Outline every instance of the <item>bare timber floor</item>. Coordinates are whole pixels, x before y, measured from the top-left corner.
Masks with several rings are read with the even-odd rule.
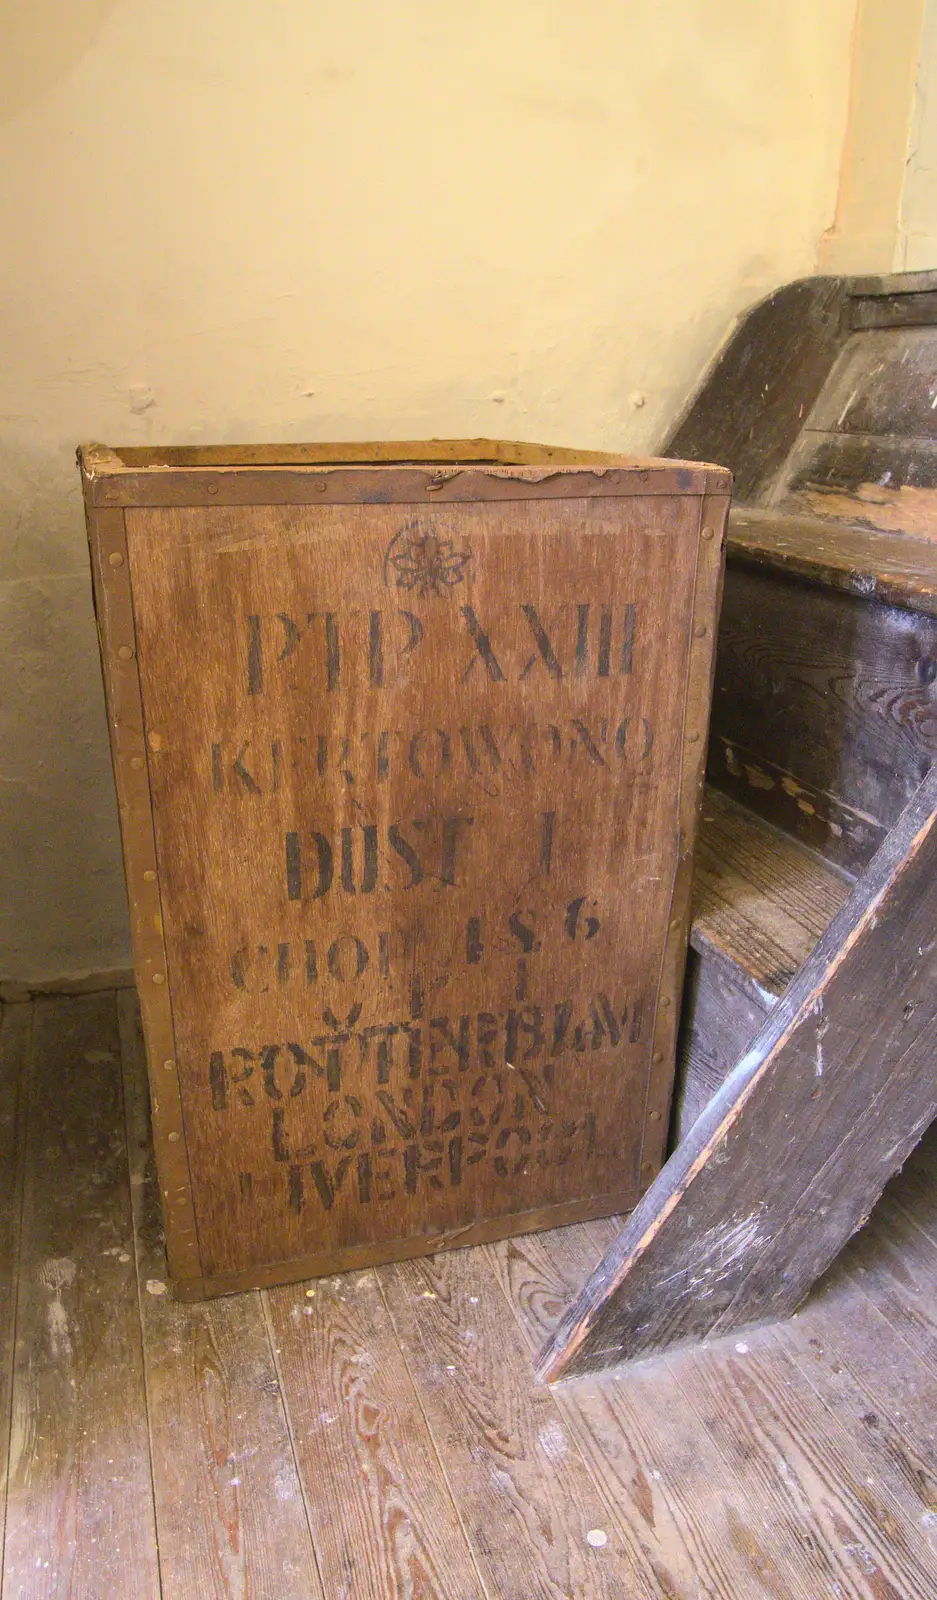
[[[792,1322],[554,1391],[533,1382],[530,1358],[615,1231],[610,1221],[193,1307],[175,1303],[166,1288],[134,996],[126,991],[6,1007],[0,1031],[0,1542],[3,1598],[238,1600],[593,1600],[749,1600],[922,1600],[937,1595],[937,1139],[930,1135],[817,1293]]]

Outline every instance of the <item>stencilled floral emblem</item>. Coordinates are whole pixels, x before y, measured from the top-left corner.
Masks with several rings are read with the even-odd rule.
[[[420,597],[444,595],[448,590],[465,581],[467,568],[473,559],[471,550],[455,550],[454,540],[442,538],[435,532],[427,530],[415,522],[401,529],[392,542],[385,557],[385,580],[388,584]]]

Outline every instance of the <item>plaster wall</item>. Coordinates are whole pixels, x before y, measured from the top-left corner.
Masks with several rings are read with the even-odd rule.
[[[925,0],[921,43],[915,77],[913,109],[902,196],[900,221],[895,260],[895,270],[934,270],[937,266],[937,0]]]
[[[5,325],[0,400],[0,977],[33,979],[128,962],[128,931],[74,448],[85,437],[114,443],[379,438],[487,434],[585,446],[645,449],[659,443],[737,313],[779,284],[815,270],[821,241],[834,222],[849,99],[857,0],[588,0],[468,0],[458,5],[432,0],[70,0],[0,0],[0,311]]]

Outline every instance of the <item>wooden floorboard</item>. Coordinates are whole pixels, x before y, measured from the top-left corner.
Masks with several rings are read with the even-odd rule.
[[[428,1600],[485,1600],[486,1593],[465,1537],[378,1284],[378,1274],[371,1270],[270,1291],[266,1294],[280,1374],[326,1594],[336,1600],[404,1600],[416,1594]]]
[[[193,1305],[175,1303],[166,1277],[135,1000],[127,995],[78,997],[5,1011],[0,1045],[0,1462],[10,1439],[10,1387],[3,1402],[4,1372],[13,1372],[13,1442],[2,1600],[129,1600],[527,1600],[937,1600],[937,1134],[929,1136],[824,1284],[792,1321],[602,1376],[546,1388],[533,1378],[533,1354],[619,1229],[614,1218],[333,1279]]]
[[[557,1386],[554,1393],[571,1432],[608,1502],[627,1520],[632,1537],[643,1546],[664,1594],[691,1597],[704,1594],[788,1600],[814,1600],[823,1593],[828,1568],[817,1559],[810,1536],[790,1519],[766,1519],[764,1497],[756,1478],[761,1464],[754,1452],[744,1472],[728,1465],[667,1362],[660,1359],[595,1380],[582,1380]],[[570,1229],[489,1246],[502,1287],[519,1320],[532,1356],[575,1290],[581,1247]]]
[[[775,1332],[810,1384],[866,1456],[874,1474],[900,1487],[914,1516],[933,1542],[937,1537],[937,1378],[906,1341],[897,1337],[887,1319],[842,1268],[837,1266],[804,1310]]]
[[[919,1525],[818,1398],[768,1329],[753,1331],[746,1340],[720,1341],[710,1350],[692,1350],[666,1359],[706,1432],[713,1438],[731,1476],[749,1483],[767,1527],[785,1531],[802,1546],[808,1543],[811,1564],[820,1571],[813,1593],[836,1594],[894,1600],[937,1594],[937,1555]]]
[[[3,1596],[26,1600],[53,1595],[98,1600],[107,1594],[154,1600],[159,1586],[119,1055],[114,996],[107,994],[36,1003],[27,1115],[23,1219],[19,1262],[8,1499],[3,1574]]]
[[[9,1447],[16,1310],[17,1265],[19,1261],[25,1145],[25,1078],[30,1056],[32,1009],[29,1005],[0,1007],[0,1582],[2,1586],[8,1454]]]
[[[163,1600],[244,1600],[269,1596],[282,1600],[322,1600],[323,1594],[260,1296],[254,1292],[193,1306],[174,1301],[169,1288],[159,1214],[159,1198],[149,1130],[143,1046],[135,993],[123,990],[118,996],[148,1404]]]
[[[482,1248],[455,1252],[382,1269],[383,1291],[467,1536],[490,1596],[557,1600],[561,1596],[616,1600],[633,1593],[655,1600],[666,1595],[639,1548],[629,1543],[623,1524],[616,1525],[568,1433],[553,1394],[532,1379],[528,1352]]]

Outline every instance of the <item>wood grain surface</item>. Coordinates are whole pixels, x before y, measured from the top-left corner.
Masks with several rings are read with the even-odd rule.
[[[856,875],[864,868],[926,773],[937,750],[937,703],[934,686],[937,655],[937,619],[891,606],[876,604],[775,573],[732,566],[727,571],[714,696],[710,780],[719,788]]]
[[[810,850],[709,786],[705,796],[695,858],[691,951],[684,990],[671,1133],[671,1146],[678,1144],[753,1040],[798,967],[812,951],[849,892],[847,877]]]
[[[753,1477],[758,1487],[764,1525],[786,1531],[788,1552],[779,1600],[800,1566],[803,1596],[841,1593],[895,1600],[937,1593],[937,1552],[929,1540],[920,1538],[921,1503],[889,1473],[870,1474],[868,1459],[855,1445],[849,1431],[804,1380],[800,1370],[770,1330],[757,1330],[733,1346],[689,1351],[668,1361],[732,1476],[747,1472],[756,1451],[760,1469]],[[809,1542],[802,1535],[809,1516],[811,1531]]]
[[[146,1415],[117,1029],[113,994],[36,1003],[28,1100],[23,1224],[18,1277],[9,1479],[3,1577],[4,1594],[23,1598],[65,1595],[100,1600],[103,1593],[152,1600],[160,1594]]]
[[[335,1600],[475,1600],[487,1594],[469,1549],[439,1459],[373,1270],[265,1292],[283,1394],[288,1408],[326,1595]]]
[[[599,1368],[792,1310],[867,1215],[883,1189],[937,1112],[937,1095],[931,1065],[937,1028],[937,994],[933,929],[937,872],[937,774],[932,772],[759,1034],[630,1220],[542,1354],[542,1370],[551,1377]]]
[[[695,950],[718,953],[751,979],[756,997],[780,996],[847,898],[850,882],[842,873],[712,788],[705,796],[695,859],[692,936]]]
[[[665,1594],[692,1600],[701,1592],[722,1596],[770,1596],[772,1600],[811,1600],[823,1592],[837,1559],[836,1548],[818,1550],[816,1537],[804,1538],[804,1520],[771,1493],[778,1453],[764,1448],[751,1424],[744,1431],[744,1449],[730,1462],[717,1445],[705,1405],[698,1407],[690,1357],[639,1365],[600,1382],[584,1380],[555,1387],[555,1400],[601,1491],[638,1546],[644,1548]],[[488,1252],[533,1353],[555,1328],[561,1308],[575,1293],[587,1252],[575,1228],[491,1245]],[[582,1227],[592,1235],[608,1224],[589,1224]],[[723,1368],[731,1357],[728,1351],[719,1358]],[[607,1232],[597,1237],[598,1247],[607,1242]]]
[[[790,1323],[776,1329],[774,1335],[818,1395],[882,1478],[903,1499],[909,1499],[914,1519],[929,1529],[937,1512],[937,1379],[911,1347],[904,1343],[897,1360],[895,1332],[887,1320],[843,1265],[834,1266],[820,1290]]]
[[[817,276],[784,286],[744,314],[669,439],[664,453],[721,462],[733,472],[735,497],[739,503],[756,502],[765,496],[788,455],[848,335],[847,279]]]
[[[518,473],[529,498],[486,501],[441,468],[429,508],[407,503],[413,467],[370,467],[371,501],[335,502],[334,472],[317,468],[325,498],[312,505],[224,503],[90,512],[98,608],[122,812],[171,1271],[194,1295],[324,1272],[632,1206],[663,1160],[689,908],[690,868],[707,728],[726,495],[692,493],[716,475],[669,465],[611,465],[486,467],[473,475],[513,494]],[[130,480],[101,452],[85,463],[87,493]],[[155,483],[180,470],[202,492],[216,467],[149,466]],[[139,786],[153,814],[139,814]]]
[[[558,1600],[580,1594],[609,1597],[655,1590],[653,1566],[611,1514],[567,1435],[561,1415],[548,1391],[528,1381],[529,1359],[510,1309],[481,1253],[460,1253],[384,1268],[381,1284],[412,1378],[420,1393],[427,1421],[439,1445],[454,1500],[489,1595]],[[554,1485],[549,1496],[542,1491],[545,1470]]]
[[[174,1302],[169,1285],[160,1222],[159,1197],[149,1124],[145,1059],[138,1003],[131,990],[117,996],[147,1398],[147,1408],[163,1596],[241,1600],[275,1594],[286,1600],[318,1600],[323,1595],[270,1342],[260,1298],[253,1292],[194,1309]]]
[[[729,515],[728,558],[733,564],[744,564],[804,578],[818,586],[837,589],[865,600],[877,600],[937,618],[937,545],[933,541],[856,525],[831,527],[829,521],[754,507],[739,507]]]

